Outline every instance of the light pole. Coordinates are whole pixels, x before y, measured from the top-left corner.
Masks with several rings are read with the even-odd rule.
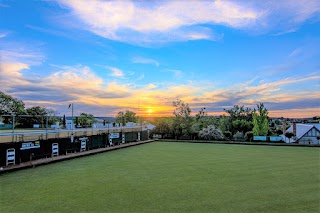
[[[74,108],[74,104],[72,102],[72,131],[74,129],[73,118],[74,114],[73,116]]]
[[[68,110],[71,106],[72,114],[72,120],[71,125],[72,133],[74,128],[73,122],[73,118],[74,104],[72,103],[70,104],[69,105]]]

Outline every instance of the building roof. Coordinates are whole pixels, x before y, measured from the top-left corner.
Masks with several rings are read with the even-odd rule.
[[[296,141],[300,139],[310,130],[314,127],[320,131],[320,123],[296,123],[296,137],[295,139]],[[291,125],[286,132],[293,132],[293,125]]]
[[[151,124],[147,124],[147,129],[152,130],[156,127],[155,125]]]

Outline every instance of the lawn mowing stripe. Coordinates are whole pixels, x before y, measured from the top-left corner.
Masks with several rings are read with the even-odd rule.
[[[214,211],[231,212],[316,212],[319,208],[320,183],[319,172],[319,149],[308,148],[226,145],[167,143],[154,143],[140,146],[73,160],[22,171],[1,175],[1,212],[16,211],[25,212],[44,211],[48,212],[53,211],[73,212],[77,211],[142,212],[209,212]]]

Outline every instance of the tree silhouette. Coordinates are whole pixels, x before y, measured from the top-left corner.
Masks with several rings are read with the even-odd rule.
[[[288,139],[289,137],[289,142],[290,144],[290,139],[295,135],[291,132],[286,132],[285,135]]]

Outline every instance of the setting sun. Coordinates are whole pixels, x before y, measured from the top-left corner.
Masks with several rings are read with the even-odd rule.
[[[153,111],[152,109],[148,109],[147,112],[148,115],[150,115],[154,112]]]

